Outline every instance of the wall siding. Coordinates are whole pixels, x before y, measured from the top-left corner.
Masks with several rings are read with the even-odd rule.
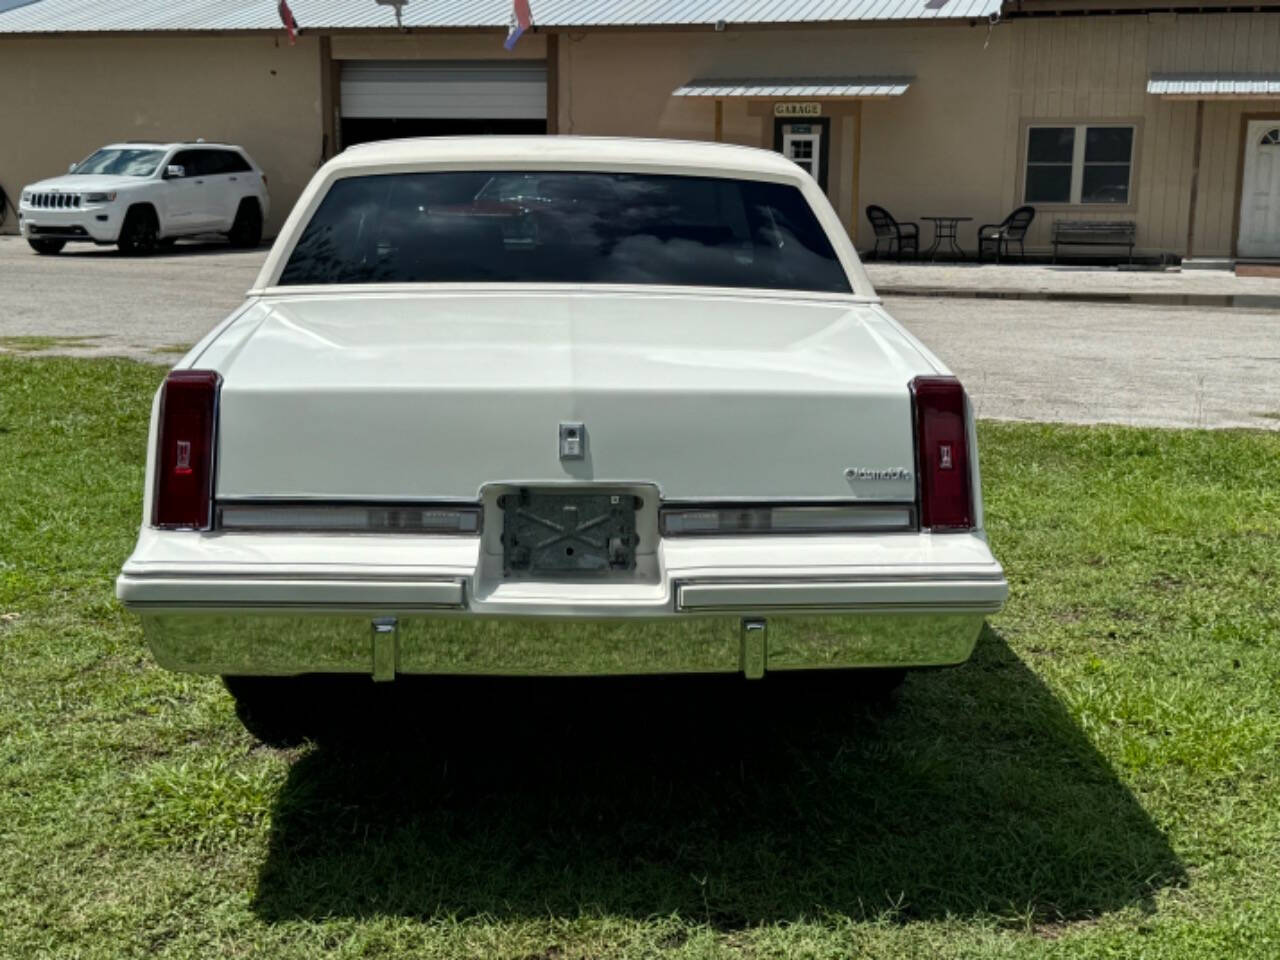
[[[293,47],[275,37],[216,37],[32,38],[0,38],[0,131],[0,182],[15,205],[23,185],[66,172],[68,164],[80,160],[105,143],[131,139],[171,140],[200,137],[243,145],[268,175],[272,204],[266,228],[269,235],[277,231],[295,200],[322,160],[322,133],[319,40],[301,36]],[[3,232],[17,232],[16,215],[9,214]]]
[[[703,76],[870,75],[911,75],[916,79],[903,97],[863,102],[860,145],[852,142],[852,121],[832,109],[828,192],[844,223],[852,217],[851,152],[860,152],[861,168],[857,216],[862,240],[871,233],[863,211],[867,204],[880,204],[905,221],[939,213],[974,216],[961,239],[970,248],[975,225],[1004,217],[999,172],[1014,159],[1006,153],[1005,112],[1000,96],[1009,72],[1008,32],[963,26],[913,27],[873,26],[855,29],[629,34],[620,32],[569,34],[560,45],[560,72],[566,89],[560,100],[560,130],[564,133],[638,135],[700,139],[712,138],[714,104],[710,98],[672,98],[671,91],[691,78]],[[773,118],[751,113],[745,101],[730,99],[724,105],[724,140],[751,146],[772,147]],[[932,240],[931,227],[924,225],[924,241]]]
[[[1280,70],[1280,14],[1245,14],[1120,16],[1012,21],[1007,27],[1011,42],[1002,190],[1009,207],[1019,204],[1026,124],[1032,121],[1134,121],[1139,124],[1131,204],[1124,209],[1050,207],[1041,209],[1028,239],[1030,248],[1048,250],[1054,219],[1133,219],[1137,224],[1141,252],[1186,254],[1195,124],[1195,101],[1164,100],[1145,94],[1147,79],[1152,72],[1271,73]],[[1246,112],[1266,112],[1271,105],[1280,113],[1280,101],[1207,101],[1205,108],[1194,255],[1228,257],[1233,249],[1241,115]]]

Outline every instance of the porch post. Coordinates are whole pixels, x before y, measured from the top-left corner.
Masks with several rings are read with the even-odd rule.
[[[1194,255],[1194,240],[1196,221],[1196,209],[1198,198],[1198,183],[1201,161],[1204,106],[1205,101],[1197,98],[1193,150],[1193,157],[1190,187],[1188,226],[1186,244],[1186,257],[1190,260]]]
[[[717,97],[714,102],[714,140],[717,142],[723,142],[723,100]]]
[[[321,146],[321,164],[340,151],[337,133],[337,115],[339,111],[337,100],[337,92],[340,88],[338,76],[338,65],[333,61],[331,53],[331,39],[329,35],[324,35],[319,38],[319,55],[322,137]]]
[[[551,33],[546,36],[547,87],[546,112],[547,134],[554,135],[559,133],[559,90],[560,82],[558,33]]]
[[[858,100],[854,102],[853,119],[853,138],[851,164],[851,220],[849,232],[851,241],[856,249],[860,217],[860,163],[862,136],[862,101]]]

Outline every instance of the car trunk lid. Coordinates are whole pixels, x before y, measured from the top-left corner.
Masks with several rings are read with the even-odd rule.
[[[935,369],[875,304],[849,299],[578,290],[292,296],[264,301],[245,318],[257,327],[223,356],[217,492],[218,498],[476,499],[485,484],[654,483],[667,500],[851,499],[911,501],[915,495],[909,380]],[[586,427],[581,459],[561,458],[561,424]]]

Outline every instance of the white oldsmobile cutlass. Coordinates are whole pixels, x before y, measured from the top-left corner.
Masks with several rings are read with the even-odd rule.
[[[244,707],[285,695],[297,674],[344,673],[389,680],[400,674],[570,675],[737,672],[753,678],[784,669],[877,668],[892,683],[904,668],[956,664],[970,656],[985,615],[1001,608],[1008,585],[985,540],[973,415],[960,382],[882,308],[833,209],[811,177],[774,152],[718,144],[560,137],[404,140],[351,148],[322,167],[299,200],[245,302],[170,372],[154,402],[141,535],[116,584],[122,603],[141,615],[150,648],[165,668],[224,675]]]

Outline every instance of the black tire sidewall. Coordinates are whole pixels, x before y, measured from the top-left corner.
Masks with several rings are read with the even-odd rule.
[[[40,255],[57,255],[65,246],[67,241],[37,238],[28,238],[29,246]]]
[[[120,250],[129,255],[147,255],[154,252],[159,247],[159,232],[158,223],[154,213],[144,208],[137,208],[129,211],[126,215],[122,225],[118,245]],[[151,228],[150,236],[141,244],[136,241],[145,238],[133,236],[140,222],[149,224]]]
[[[228,236],[233,245],[244,248],[254,248],[260,245],[262,237],[263,225],[263,220],[260,206],[253,199],[246,199],[241,201]]]

